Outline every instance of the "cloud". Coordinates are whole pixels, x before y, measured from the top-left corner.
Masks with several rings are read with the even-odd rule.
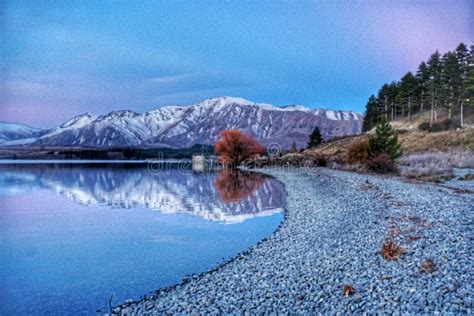
[[[197,75],[194,74],[176,74],[178,75],[173,75],[158,77],[156,77],[148,79],[149,82],[157,84],[163,84],[180,82],[184,81],[188,79],[191,79]]]
[[[41,95],[49,91],[49,86],[43,83],[34,81],[19,79],[14,80],[5,80],[2,89],[5,90],[3,93],[7,94],[20,94],[37,95]]]

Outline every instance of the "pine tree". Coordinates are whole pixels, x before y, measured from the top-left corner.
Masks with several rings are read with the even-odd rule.
[[[366,105],[366,109],[363,122],[362,128],[362,132],[366,132],[370,130],[379,122],[381,114],[378,107],[378,102],[374,95],[372,95],[369,99]]]
[[[437,113],[438,99],[441,82],[441,75],[442,67],[440,59],[440,55],[438,51],[431,55],[428,61],[428,66],[430,77],[430,87],[431,105],[430,126],[432,126],[433,122],[437,120]]]
[[[430,76],[428,67],[425,62],[422,62],[419,66],[418,70],[416,74],[416,77],[418,81],[418,87],[420,103],[420,112],[423,112],[424,108],[424,106],[426,103],[426,99],[429,89],[429,82]]]
[[[380,123],[376,126],[376,135],[369,138],[369,149],[371,157],[376,157],[382,154],[387,154],[392,160],[400,156],[402,152],[401,150],[401,146],[398,142],[398,138],[395,131],[386,119],[382,119]]]
[[[388,84],[384,84],[379,91],[377,99],[378,99],[378,105],[379,112],[383,114],[387,120],[388,118],[389,120],[389,113],[388,109],[389,99],[388,101],[389,95],[389,91],[390,89]]]
[[[409,71],[401,80],[398,91],[397,98],[397,102],[401,105],[402,111],[402,117],[405,117],[405,114],[407,114],[409,120],[411,118],[412,110],[414,104],[416,99],[415,94],[416,96],[416,91],[418,86],[418,82],[414,75]]]
[[[391,120],[395,120],[397,116],[397,106],[396,99],[399,89],[399,83],[395,81],[393,81],[389,86],[388,95],[388,99],[391,115]]]
[[[474,102],[472,97],[469,97],[470,103],[467,100],[470,94],[467,84],[473,80],[468,78],[472,75],[472,59],[474,48],[472,44],[469,51],[464,43],[460,43],[454,52],[449,52],[441,56],[438,51],[431,55],[428,61],[420,63],[415,76],[409,72],[402,78],[400,82],[394,81],[389,84],[384,84],[379,91],[376,99],[378,103],[377,109],[380,116],[384,116],[388,120],[395,120],[400,113],[403,117],[408,116],[409,120],[411,115],[418,110],[421,112],[425,111],[426,106],[430,106],[430,127],[436,121],[439,107],[445,107],[448,111],[448,117],[450,118],[455,114],[460,113],[461,119],[463,118],[463,107]],[[364,130],[370,126],[371,115],[369,115],[366,107],[366,115],[368,118],[364,121],[365,125]]]
[[[462,127],[464,123],[464,106],[474,107],[474,45],[471,45],[470,56],[468,65],[467,70],[467,74],[466,78],[463,78],[462,83],[464,90],[461,96],[460,109],[460,122]]]
[[[469,66],[470,60],[472,53],[472,49],[470,53],[469,51],[464,43],[460,43],[457,48],[456,47],[455,53],[458,63],[459,70],[461,78],[461,83],[460,87],[459,96],[461,96],[465,91],[466,88],[464,84],[469,74]],[[459,98],[459,103],[460,101],[460,97]]]
[[[448,118],[451,119],[454,105],[456,104],[459,98],[459,94],[461,90],[461,74],[459,65],[458,60],[455,53],[449,52],[443,55],[442,62],[442,69],[441,84],[440,99],[443,104],[448,108]]]
[[[471,51],[469,51],[464,43],[460,43],[456,49],[455,52],[458,61],[458,65],[461,79],[459,90],[458,105],[459,103],[461,125],[463,125],[464,115],[464,106],[470,102],[465,100],[468,99],[473,100],[472,96],[469,98],[469,88],[467,85],[469,81],[469,76],[472,76],[473,50],[473,46],[471,46]]]
[[[309,137],[308,142],[308,148],[312,148],[318,146],[323,141],[322,136],[318,127],[315,127]]]

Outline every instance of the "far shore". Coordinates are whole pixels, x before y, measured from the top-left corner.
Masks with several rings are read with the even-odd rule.
[[[163,159],[159,160],[155,159],[137,160],[102,160],[98,159],[94,160],[66,159],[0,159],[0,164],[115,164],[113,163],[122,164],[135,164],[158,163],[183,163],[181,162],[191,163],[191,159]]]
[[[212,146],[202,145],[197,145],[187,148],[149,147],[78,147],[71,146],[69,147],[63,146],[34,146],[8,147],[0,145],[0,160],[5,159],[18,160],[22,159],[31,160],[81,160],[94,161],[98,160],[117,161],[124,161],[159,160],[174,160],[191,159],[194,154],[212,154],[213,150]]]

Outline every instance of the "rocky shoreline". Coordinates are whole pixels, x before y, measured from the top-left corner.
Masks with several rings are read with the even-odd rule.
[[[472,194],[458,192],[432,184],[408,183],[396,178],[381,177],[338,171],[323,168],[307,169],[300,168],[287,170],[269,169],[262,170],[283,182],[287,190],[285,218],[279,228],[269,237],[227,262],[201,275],[195,275],[177,285],[159,290],[138,301],[129,301],[113,309],[113,314],[128,315],[194,314],[258,314],[276,312],[295,314],[334,313],[443,313],[472,314],[474,297],[472,258],[474,199]],[[400,245],[404,251],[399,260],[385,260],[380,254],[381,247],[389,239]],[[426,266],[431,259],[431,267]]]

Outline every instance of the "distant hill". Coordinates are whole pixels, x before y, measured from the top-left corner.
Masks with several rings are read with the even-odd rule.
[[[315,109],[311,109],[298,105],[280,107],[268,104],[255,103],[241,98],[221,97],[208,99],[196,104],[185,106],[167,106],[141,114],[129,110],[115,111],[104,115],[96,116],[88,113],[75,117],[53,129],[46,131],[34,138],[29,135],[24,135],[30,145],[41,146],[120,147],[157,147],[186,148],[197,144],[214,145],[220,132],[227,129],[240,129],[252,135],[265,145],[276,144],[287,150],[294,140],[298,147],[305,147],[308,136],[315,126],[319,127],[324,138],[329,139],[336,136],[350,135],[360,132],[362,123],[362,116],[356,112]]]
[[[29,141],[33,141],[41,136],[41,130],[21,123],[16,123],[0,122],[0,144],[10,142],[22,140],[29,139]]]

